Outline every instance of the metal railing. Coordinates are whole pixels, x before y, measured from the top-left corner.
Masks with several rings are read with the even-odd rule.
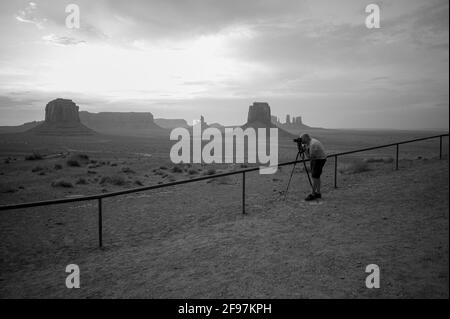
[[[119,191],[79,197],[50,200],[0,206],[0,211],[52,205],[76,202],[98,200],[98,234],[99,246],[103,247],[103,235],[102,224],[103,218],[102,199],[112,197],[151,190],[174,186],[183,184],[192,183],[232,175],[242,174],[242,214],[245,214],[245,181],[246,173],[257,171],[260,167],[253,167],[244,169],[189,179],[171,182],[163,184],[154,185],[128,189]],[[442,145],[443,137],[448,137],[449,133],[404,141],[366,148],[351,151],[329,154],[326,158],[334,158],[334,188],[337,188],[337,169],[338,157],[378,149],[396,146],[395,170],[399,170],[399,145],[439,138],[439,159],[442,159]],[[277,165],[279,167],[291,165],[298,163],[308,162],[309,158],[304,160],[300,160],[281,163]]]

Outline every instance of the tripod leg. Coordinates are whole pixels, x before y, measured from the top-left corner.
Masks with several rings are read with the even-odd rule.
[[[300,154],[300,152],[298,152],[293,167],[289,180],[287,186],[284,196],[284,200],[286,200],[287,194],[291,181],[296,165]]]

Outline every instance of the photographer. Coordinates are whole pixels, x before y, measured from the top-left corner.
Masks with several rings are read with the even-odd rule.
[[[320,188],[321,184],[320,177],[321,176],[323,167],[325,164],[327,156],[326,156],[324,148],[321,142],[316,139],[312,138],[306,133],[301,135],[299,140],[304,148],[306,154],[310,160],[310,164],[312,179],[312,193],[308,195],[304,200],[309,201],[321,198],[321,193]]]

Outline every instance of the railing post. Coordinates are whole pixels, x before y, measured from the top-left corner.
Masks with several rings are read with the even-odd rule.
[[[338,158],[336,154],[334,162],[334,188],[337,188],[337,160]]]
[[[243,172],[242,178],[243,176],[242,183],[242,214],[245,214],[245,172]]]
[[[100,197],[98,200],[98,229],[99,243],[99,247],[102,247],[102,200]]]
[[[399,168],[399,144],[396,144],[396,170],[400,169]]]
[[[440,141],[439,152],[439,159],[442,159],[442,140],[443,136],[441,136],[443,135],[439,136]]]

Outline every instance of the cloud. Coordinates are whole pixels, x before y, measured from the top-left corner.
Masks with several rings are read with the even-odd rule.
[[[37,8],[37,4],[33,2],[29,2],[27,6],[22,10],[19,10],[19,11],[16,16],[16,20],[23,23],[29,23],[34,25],[39,29],[43,29],[44,25],[47,21],[47,19],[42,17],[39,13]]]
[[[76,45],[86,43],[86,41],[71,37],[67,36],[57,36],[54,34],[48,34],[50,35],[43,36],[42,39],[46,42],[52,44],[67,46],[72,45]]]

